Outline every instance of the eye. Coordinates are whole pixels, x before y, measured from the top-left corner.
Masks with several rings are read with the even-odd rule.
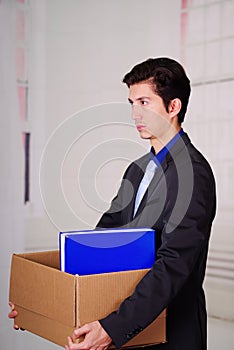
[[[141,106],[142,104],[143,106],[148,104],[148,101],[144,100],[139,101],[141,102]]]

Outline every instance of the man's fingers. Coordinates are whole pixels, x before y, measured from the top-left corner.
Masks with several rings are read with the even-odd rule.
[[[12,311],[8,314],[9,319],[10,318],[15,318],[17,315],[18,314],[16,310],[14,310]]]
[[[101,326],[99,322],[98,321],[94,321],[94,322],[89,323],[77,329],[75,329],[72,337],[68,337],[68,346],[67,348],[65,347],[66,350],[94,350],[99,349],[104,350],[108,348],[111,343],[111,339],[109,336]],[[77,343],[75,343],[76,339],[80,338],[82,335],[84,338],[81,342]]]
[[[73,337],[75,339],[76,339],[82,336],[83,335],[87,334],[90,330],[88,326],[86,325],[83,326],[79,328],[74,330]]]
[[[12,318],[14,319],[18,314],[19,313],[15,310],[15,306],[14,305],[10,300],[9,305],[11,309],[11,310],[8,315],[8,317],[12,319]],[[24,329],[19,327],[19,326],[15,324],[14,327],[15,330],[19,330],[19,329],[23,331],[24,331]]]
[[[15,307],[13,303],[11,302],[9,302],[9,305],[11,309],[11,311],[8,315],[9,318],[15,318],[17,315],[18,314],[16,310],[15,311]]]
[[[76,349],[77,344],[73,343],[72,338],[70,337],[67,338],[68,342],[68,345],[65,345],[65,349],[67,350],[71,350]]]
[[[69,348],[73,345],[73,341],[72,341],[71,337],[66,338],[68,339],[68,344]]]

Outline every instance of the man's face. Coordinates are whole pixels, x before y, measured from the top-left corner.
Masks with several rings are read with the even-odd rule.
[[[162,98],[155,93],[149,83],[145,82],[141,82],[130,86],[129,91],[129,101],[132,106],[132,117],[135,122],[137,129],[140,134],[141,138],[145,139],[149,139],[152,141],[156,138],[160,143],[164,138],[164,137],[171,128],[171,119],[168,112],[166,110]]]

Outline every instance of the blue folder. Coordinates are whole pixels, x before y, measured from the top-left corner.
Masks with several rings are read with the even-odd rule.
[[[60,245],[60,267],[62,271],[72,274],[85,275],[132,270],[151,268],[155,260],[156,255],[155,238],[155,230],[146,228],[122,229],[107,229],[65,232],[60,232],[59,247]]]

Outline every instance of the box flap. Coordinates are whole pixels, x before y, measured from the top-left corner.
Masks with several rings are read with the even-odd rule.
[[[12,258],[10,288],[10,294],[9,298],[13,303],[31,311],[49,318],[56,318],[58,322],[68,325],[75,326],[75,312],[74,308],[75,298],[75,277],[71,275],[62,272],[54,268],[49,267],[50,264],[56,266],[55,259],[56,254],[48,254],[48,251],[45,255],[41,253],[34,253],[19,255],[13,255]]]
[[[77,322],[76,327],[84,324],[104,317],[118,308],[119,304],[127,297],[131,295],[137,283],[141,280],[148,270],[147,268],[143,270],[129,271],[118,272],[105,274],[100,274],[89,276],[79,276],[77,286],[77,298],[78,302],[76,304]],[[91,299],[93,303],[89,303]]]
[[[53,251],[46,251],[38,252],[26,253],[18,254],[16,255],[22,257],[25,259],[39,263],[43,265],[51,267],[56,269],[60,269],[60,264],[59,251],[57,250]]]

